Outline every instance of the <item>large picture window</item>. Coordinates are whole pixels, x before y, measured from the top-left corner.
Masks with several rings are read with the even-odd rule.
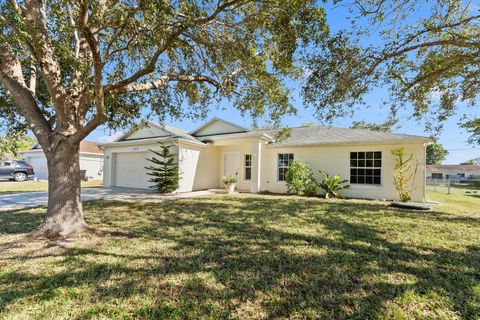
[[[379,151],[375,152],[350,152],[350,184],[358,184],[381,185],[381,180],[382,153]]]
[[[285,181],[286,175],[287,170],[290,163],[294,161],[294,154],[292,153],[281,153],[283,154],[278,154],[278,165],[277,163],[278,171],[278,181]]]
[[[251,180],[252,161],[252,155],[250,154],[245,154],[245,165],[244,163],[245,168],[245,172],[244,179],[247,180]]]

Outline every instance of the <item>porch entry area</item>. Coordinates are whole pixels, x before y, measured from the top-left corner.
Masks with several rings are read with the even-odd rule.
[[[220,154],[220,164],[224,166],[222,167],[220,173],[222,177],[229,176],[233,176],[237,179],[236,190],[255,193],[260,192],[260,170],[261,148],[261,143],[258,141],[255,142],[241,145],[237,148],[233,149],[230,145],[231,150],[222,150]]]
[[[239,176],[240,170],[240,153],[238,152],[224,152],[224,157],[223,155],[224,160],[223,169],[223,177],[230,176],[234,176],[239,182],[240,174]],[[237,182],[236,189],[238,188],[238,184]]]

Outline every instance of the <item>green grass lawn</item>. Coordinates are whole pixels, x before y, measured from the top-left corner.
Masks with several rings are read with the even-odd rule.
[[[0,195],[5,194],[22,193],[27,192],[44,191],[48,191],[48,181],[40,181],[36,182],[31,180],[22,182],[9,181],[5,179],[0,181]],[[102,186],[102,180],[91,180],[89,181],[82,181],[82,187],[85,188],[94,187],[98,187]]]
[[[474,319],[480,319],[480,198],[461,194],[449,195],[431,192],[430,199],[445,202],[428,213],[391,208],[380,202],[353,200],[327,201],[320,199],[281,196],[219,195],[201,198],[183,199],[156,204],[97,201],[84,203],[86,218],[91,225],[121,235],[100,237],[89,235],[72,241],[20,243],[16,240],[41,222],[44,208],[0,212],[0,296],[0,318],[10,319],[144,319],[197,319],[201,318],[220,319]]]

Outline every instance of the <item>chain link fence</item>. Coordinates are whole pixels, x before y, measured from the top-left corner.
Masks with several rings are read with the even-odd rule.
[[[456,194],[460,193],[465,194],[478,194],[480,197],[480,180],[474,180],[466,179],[468,180],[442,179],[427,179],[426,183],[428,191],[432,191],[449,194],[456,193]]]

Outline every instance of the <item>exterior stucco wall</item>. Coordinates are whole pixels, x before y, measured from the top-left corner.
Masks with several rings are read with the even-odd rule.
[[[180,144],[179,149],[179,170],[181,178],[179,182],[179,192],[184,192],[209,189],[214,188],[218,188],[217,170],[218,166],[218,157],[216,148],[210,147],[204,148]]]
[[[350,189],[346,189],[343,193],[348,197],[355,198],[398,200],[398,195],[393,184],[394,160],[391,150],[400,147],[404,147],[407,155],[414,153],[413,162],[418,161],[418,165],[417,172],[415,176],[415,189],[413,193],[413,201],[424,201],[425,175],[425,149],[422,143],[414,144],[392,145],[367,145],[337,146],[323,146],[276,148],[269,148],[264,146],[262,153],[262,164],[261,191],[266,191],[278,193],[283,193],[287,191],[286,184],[282,181],[278,181],[277,176],[277,155],[280,153],[293,153],[296,160],[308,163],[311,167],[316,179],[322,180],[318,170],[324,171],[332,175],[339,175],[345,179],[349,179],[350,175],[350,152],[373,151],[382,151],[382,184],[378,186],[372,185],[351,185]]]

